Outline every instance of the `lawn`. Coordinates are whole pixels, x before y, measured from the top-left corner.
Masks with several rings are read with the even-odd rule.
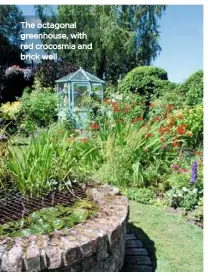
[[[163,208],[141,204],[130,200],[130,213],[129,226],[138,238],[140,238],[147,249],[151,258],[152,258],[156,272],[192,272],[196,271],[199,272],[203,271],[203,231],[199,227],[186,222],[178,215],[169,213]]]

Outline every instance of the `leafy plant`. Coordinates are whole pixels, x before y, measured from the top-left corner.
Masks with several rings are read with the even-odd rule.
[[[134,188],[128,188],[126,192],[127,197],[131,200],[134,200],[141,203],[146,204],[150,204],[154,197],[154,192],[151,190],[147,188],[138,188],[140,189]]]
[[[169,206],[176,208],[180,207],[186,209],[184,210],[189,210],[193,209],[199,204],[200,200],[200,196],[202,195],[202,191],[197,189],[197,188],[189,188],[184,187],[181,189],[177,189],[173,187],[172,189],[166,192],[165,196]]]
[[[22,104],[21,109],[23,113],[23,118],[21,126],[21,129],[30,131],[30,126],[32,126],[32,130],[38,127],[44,127],[48,126],[52,123],[57,119],[58,107],[58,97],[51,88],[47,89],[45,88],[41,88],[38,82],[37,81],[33,91],[29,94],[25,93],[24,94],[22,98]]]
[[[180,91],[184,94],[187,106],[194,106],[200,104],[202,104],[203,100],[203,70],[199,70],[194,73],[179,87]]]
[[[0,237],[10,236],[11,237],[15,237],[28,236],[36,234],[49,234],[52,232],[66,228],[70,228],[74,225],[78,223],[82,223],[86,221],[90,217],[94,216],[97,212],[98,208],[97,204],[91,201],[87,200],[80,200],[75,203],[75,205],[71,207],[66,207],[59,205],[52,207],[44,208],[38,211],[34,212],[25,218],[18,221],[12,221],[6,224],[0,225]]]

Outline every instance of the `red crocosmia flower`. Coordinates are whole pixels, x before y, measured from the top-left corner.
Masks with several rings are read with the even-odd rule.
[[[104,103],[108,104],[109,103],[109,99],[104,98],[106,99],[102,100],[104,101]]]
[[[169,118],[169,122],[168,126],[171,127],[175,125],[175,120],[173,116]]]
[[[125,105],[124,108],[124,112],[127,113],[130,111],[130,107],[127,105]]]
[[[151,108],[155,108],[155,104],[153,103],[150,104]]]
[[[91,129],[94,130],[98,130],[99,129],[99,125],[96,123],[91,123],[90,126]]]
[[[146,136],[147,138],[151,138],[152,137],[152,133],[147,133]]]
[[[85,143],[89,140],[87,138],[83,138],[80,140],[84,143]]]
[[[136,100],[135,102],[134,100],[132,103],[133,106],[136,106],[137,104]]]
[[[155,117],[153,120],[154,122],[161,121],[160,117]]]
[[[169,104],[167,107],[167,111],[169,111],[173,109],[174,108],[174,104]]]
[[[137,123],[137,118],[133,118],[132,121],[132,123]]]
[[[173,147],[179,147],[180,145],[178,141],[178,137],[176,135],[173,139],[173,144],[172,142]]]
[[[117,102],[113,102],[111,103],[113,107],[118,106],[118,103]]]
[[[178,114],[177,118],[180,120],[183,120],[184,118],[182,114]]]
[[[161,126],[159,130],[159,132],[161,136],[165,133],[170,133],[170,131],[169,127],[163,126]]]
[[[134,118],[132,119],[132,123],[137,123],[138,121],[142,121],[143,119],[141,116],[140,117]]]
[[[160,140],[163,144],[165,142],[165,138],[163,137],[161,137]]]
[[[118,106],[116,105],[112,108],[114,108],[114,112],[120,112],[120,110]]]
[[[201,155],[201,152],[200,151],[196,151],[195,154],[196,155]]]
[[[177,130],[178,134],[182,135],[185,134],[185,125],[180,125],[182,126],[178,126]]]
[[[178,142],[174,141],[172,145],[174,146],[172,147],[179,147],[180,146]]]

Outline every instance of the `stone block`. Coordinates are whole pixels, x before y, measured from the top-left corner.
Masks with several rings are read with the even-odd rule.
[[[151,265],[151,259],[147,256],[125,256],[125,263],[129,264],[142,265]]]
[[[144,248],[126,248],[126,253],[125,251],[126,256],[128,255],[133,256],[131,255],[135,256],[133,255],[137,256],[139,255],[140,256],[148,256],[148,253],[146,249]]]
[[[141,241],[139,240],[127,240],[126,243],[126,248],[133,248],[142,247],[143,245]]]

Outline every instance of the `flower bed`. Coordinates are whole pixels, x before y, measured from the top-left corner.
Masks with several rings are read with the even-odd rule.
[[[126,198],[115,191],[108,186],[100,186],[97,188],[88,188],[87,192],[99,206],[99,211],[96,217],[89,219],[84,223],[79,224],[70,229],[57,231],[49,235],[32,235],[28,237],[18,238],[5,238],[0,241],[0,271],[13,271],[17,272],[28,271],[106,271],[120,271],[122,267],[125,251],[126,224],[128,215],[128,202]]]

